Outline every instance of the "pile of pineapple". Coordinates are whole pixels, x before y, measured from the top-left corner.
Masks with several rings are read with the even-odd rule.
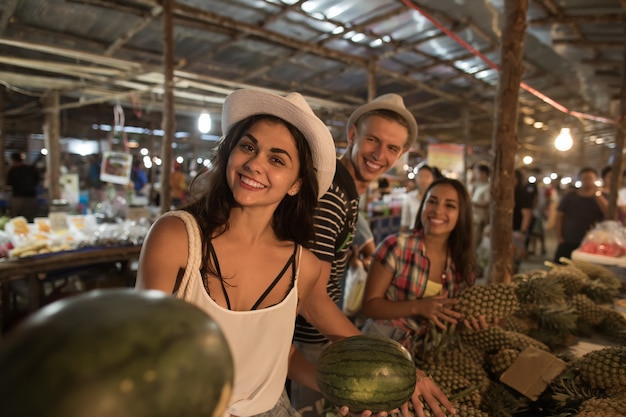
[[[491,284],[475,286],[461,294],[457,308],[465,317],[485,316],[489,320],[500,319],[499,324],[479,332],[470,331],[459,325],[442,332],[433,326],[425,342],[414,353],[417,366],[427,372],[457,407],[457,416],[491,416],[495,417],[520,416],[539,416],[626,417],[626,318],[614,309],[612,304],[622,289],[623,283],[611,270],[585,261],[562,259],[563,265],[548,264],[549,270],[539,270],[514,276],[512,284]],[[538,400],[532,401],[499,381],[501,375],[528,346],[554,353],[568,364],[566,370],[550,383]],[[565,350],[580,337],[588,337],[597,332],[617,345],[590,352],[578,359]]]

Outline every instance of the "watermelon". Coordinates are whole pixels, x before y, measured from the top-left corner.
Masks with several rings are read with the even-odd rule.
[[[364,410],[370,410],[374,412],[389,411],[399,407],[410,399],[415,389],[416,379],[416,368],[409,352],[397,342],[389,338],[360,335],[343,339],[330,345],[323,350],[320,356],[316,373],[317,382],[321,392],[328,401],[336,406],[348,406],[351,412],[360,412]]]
[[[233,380],[233,365],[230,351],[219,327],[207,314],[193,305],[158,291],[126,288],[110,288],[91,291],[57,301],[35,312],[14,329],[0,345],[0,405],[3,417],[128,417],[221,416],[229,403]]]

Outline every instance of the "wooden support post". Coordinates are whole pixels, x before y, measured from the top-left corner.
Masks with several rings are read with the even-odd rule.
[[[376,60],[373,56],[369,61],[368,70],[368,96],[367,98],[368,102],[373,100],[376,98],[377,94],[376,71]]]
[[[60,179],[61,154],[60,131],[60,95],[58,90],[47,91],[43,99],[45,118],[45,125],[44,129],[48,154],[46,157],[47,162],[48,192],[49,206],[53,200],[61,198]]]
[[[491,236],[491,254],[487,275],[489,282],[504,283],[511,282],[513,255],[512,219],[514,204],[514,175],[513,171],[517,149],[517,128],[519,91],[523,70],[523,50],[526,25],[527,0],[504,1],[504,24],[502,30],[500,75],[495,106],[495,118],[493,140],[493,148],[495,152],[491,193],[492,201],[490,212],[492,229]]]
[[[164,94],[163,127],[164,132],[161,150],[162,158],[161,174],[160,207],[161,214],[169,211],[171,206],[171,191],[170,182],[172,162],[172,144],[174,139],[175,127],[174,102],[174,80],[173,82],[174,68],[173,31],[173,12],[174,0],[163,0],[163,34],[164,54],[163,58],[164,74]]]
[[[463,137],[464,145],[464,151],[463,170],[462,179],[465,184],[467,185],[468,158],[468,151],[470,146],[471,140],[471,125],[469,108],[466,106],[462,108]]]
[[[614,220],[618,219],[618,215],[617,199],[618,189],[621,187],[624,145],[624,129],[626,129],[626,46],[623,50],[620,96],[619,123],[618,121],[615,143],[615,147],[613,153],[613,162],[611,176],[611,183],[607,219]]]
[[[6,182],[6,175],[3,174],[7,172],[7,170],[4,156],[5,154],[6,134],[4,112],[5,100],[5,91],[3,88],[0,92],[0,155],[3,157],[0,157],[0,173],[3,173],[0,176],[0,191],[4,191],[7,187]]]

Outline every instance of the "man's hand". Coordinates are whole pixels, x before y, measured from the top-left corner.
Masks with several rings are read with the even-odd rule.
[[[444,393],[439,388],[425,373],[416,368],[416,387],[411,400],[414,409],[417,417],[425,417],[424,408],[424,401],[427,403],[433,414],[437,417],[446,417],[442,406],[451,414],[456,414],[456,411]],[[407,402],[401,408],[402,412],[404,416],[410,416]]]
[[[350,412],[348,406],[338,407],[338,413],[343,417],[351,416],[349,417],[369,417],[374,416],[374,413],[370,410],[365,410],[360,413],[354,413]],[[387,411],[382,411],[376,414],[375,417],[386,417],[397,413],[401,410],[397,409]]]

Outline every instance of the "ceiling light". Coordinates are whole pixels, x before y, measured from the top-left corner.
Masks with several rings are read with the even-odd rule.
[[[530,156],[528,155],[523,157],[523,162],[525,165],[529,165],[533,162],[533,158]]]
[[[200,116],[199,115],[198,122],[198,129],[201,133],[205,134],[209,132],[211,130],[212,124],[211,118],[209,114],[205,111],[204,110]]]
[[[570,150],[573,145],[573,140],[571,135],[570,128],[562,128],[559,134],[556,138],[554,143],[556,149],[563,152]]]

